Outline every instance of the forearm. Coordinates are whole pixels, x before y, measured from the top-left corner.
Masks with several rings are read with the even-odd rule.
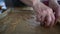
[[[49,2],[54,4],[55,5],[59,5],[59,4],[57,0],[49,0]]]
[[[19,0],[26,4],[30,6],[36,5],[35,4],[40,2],[40,0]]]
[[[30,6],[32,6],[32,1],[28,0],[19,0],[26,4]]]

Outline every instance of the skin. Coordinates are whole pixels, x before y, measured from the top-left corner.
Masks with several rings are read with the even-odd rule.
[[[49,8],[50,7],[54,10],[55,14],[55,19],[56,17],[55,22],[56,20],[55,25],[60,19],[60,6],[58,2],[56,1],[58,0],[50,0],[49,4]]]
[[[56,18],[56,21],[57,21],[57,19],[59,19],[60,16],[60,11],[59,10],[60,9],[60,6],[58,5],[57,0],[53,0],[53,1],[52,0],[49,0],[49,5],[50,7],[47,6],[43,4],[42,2],[40,2],[40,0],[19,0],[26,4],[29,6],[33,7],[33,8],[36,11],[36,18],[37,18],[37,21],[41,22],[41,23],[46,23],[44,24],[46,27],[52,27],[55,24],[55,18]],[[57,10],[55,11],[55,16],[54,16],[53,10]],[[51,6],[54,5],[54,7]],[[54,9],[52,10],[52,9]],[[56,1],[56,2],[55,1]],[[52,3],[53,3],[53,4]],[[52,4],[52,5],[51,5]],[[56,6],[57,6],[57,7]],[[55,17],[56,16],[56,17]]]

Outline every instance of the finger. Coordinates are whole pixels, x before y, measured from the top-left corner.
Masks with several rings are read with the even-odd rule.
[[[37,12],[36,14],[36,21],[39,22]]]
[[[40,17],[36,16],[36,21],[39,22],[39,18]]]
[[[43,25],[44,27],[45,23],[45,17],[44,15],[41,19],[41,25]]]
[[[59,19],[57,15],[55,15],[55,19],[56,17],[54,25],[56,25],[58,20]]]
[[[60,12],[58,8],[55,13],[55,19],[56,17],[55,24],[57,24],[57,23],[60,18]]]
[[[41,17],[41,20],[43,23],[45,19],[45,15],[44,15]]]
[[[51,22],[51,16],[49,15],[45,18],[47,18],[46,21],[45,26],[49,26]]]
[[[41,15],[38,14],[36,15],[36,19],[39,23],[41,21],[41,17],[40,19]]]
[[[44,10],[42,16],[41,20],[42,18],[42,22],[44,22],[46,14],[46,10]]]
[[[54,25],[56,25],[58,21],[58,17],[57,19],[56,17]]]
[[[39,13],[36,11],[36,21],[39,22],[39,21],[38,18],[39,20],[38,15]]]
[[[50,27],[54,26],[55,18],[53,14],[51,16],[52,20],[50,24]]]

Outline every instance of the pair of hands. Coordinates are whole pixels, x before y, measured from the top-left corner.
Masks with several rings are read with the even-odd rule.
[[[55,15],[52,9],[45,5],[41,3],[42,4],[37,3],[39,4],[35,4],[33,7],[36,12],[37,21],[42,22],[40,23],[44,23],[45,26],[47,26],[51,27],[55,25],[58,19],[60,19],[60,6],[56,7],[55,11]]]

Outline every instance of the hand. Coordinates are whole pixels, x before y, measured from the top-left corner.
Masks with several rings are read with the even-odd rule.
[[[55,25],[59,20],[60,22],[60,6],[58,2],[56,1],[58,0],[49,0],[49,6],[53,9],[55,13],[55,19],[56,17],[55,21]]]
[[[55,17],[53,13],[52,9],[43,4],[39,4],[41,3],[34,5],[33,7],[36,12],[36,16],[38,21],[42,23],[45,23],[45,26],[53,26],[54,25]]]
[[[56,22],[55,25],[59,20],[60,22],[60,5],[57,7],[56,8],[54,11],[55,11]]]

